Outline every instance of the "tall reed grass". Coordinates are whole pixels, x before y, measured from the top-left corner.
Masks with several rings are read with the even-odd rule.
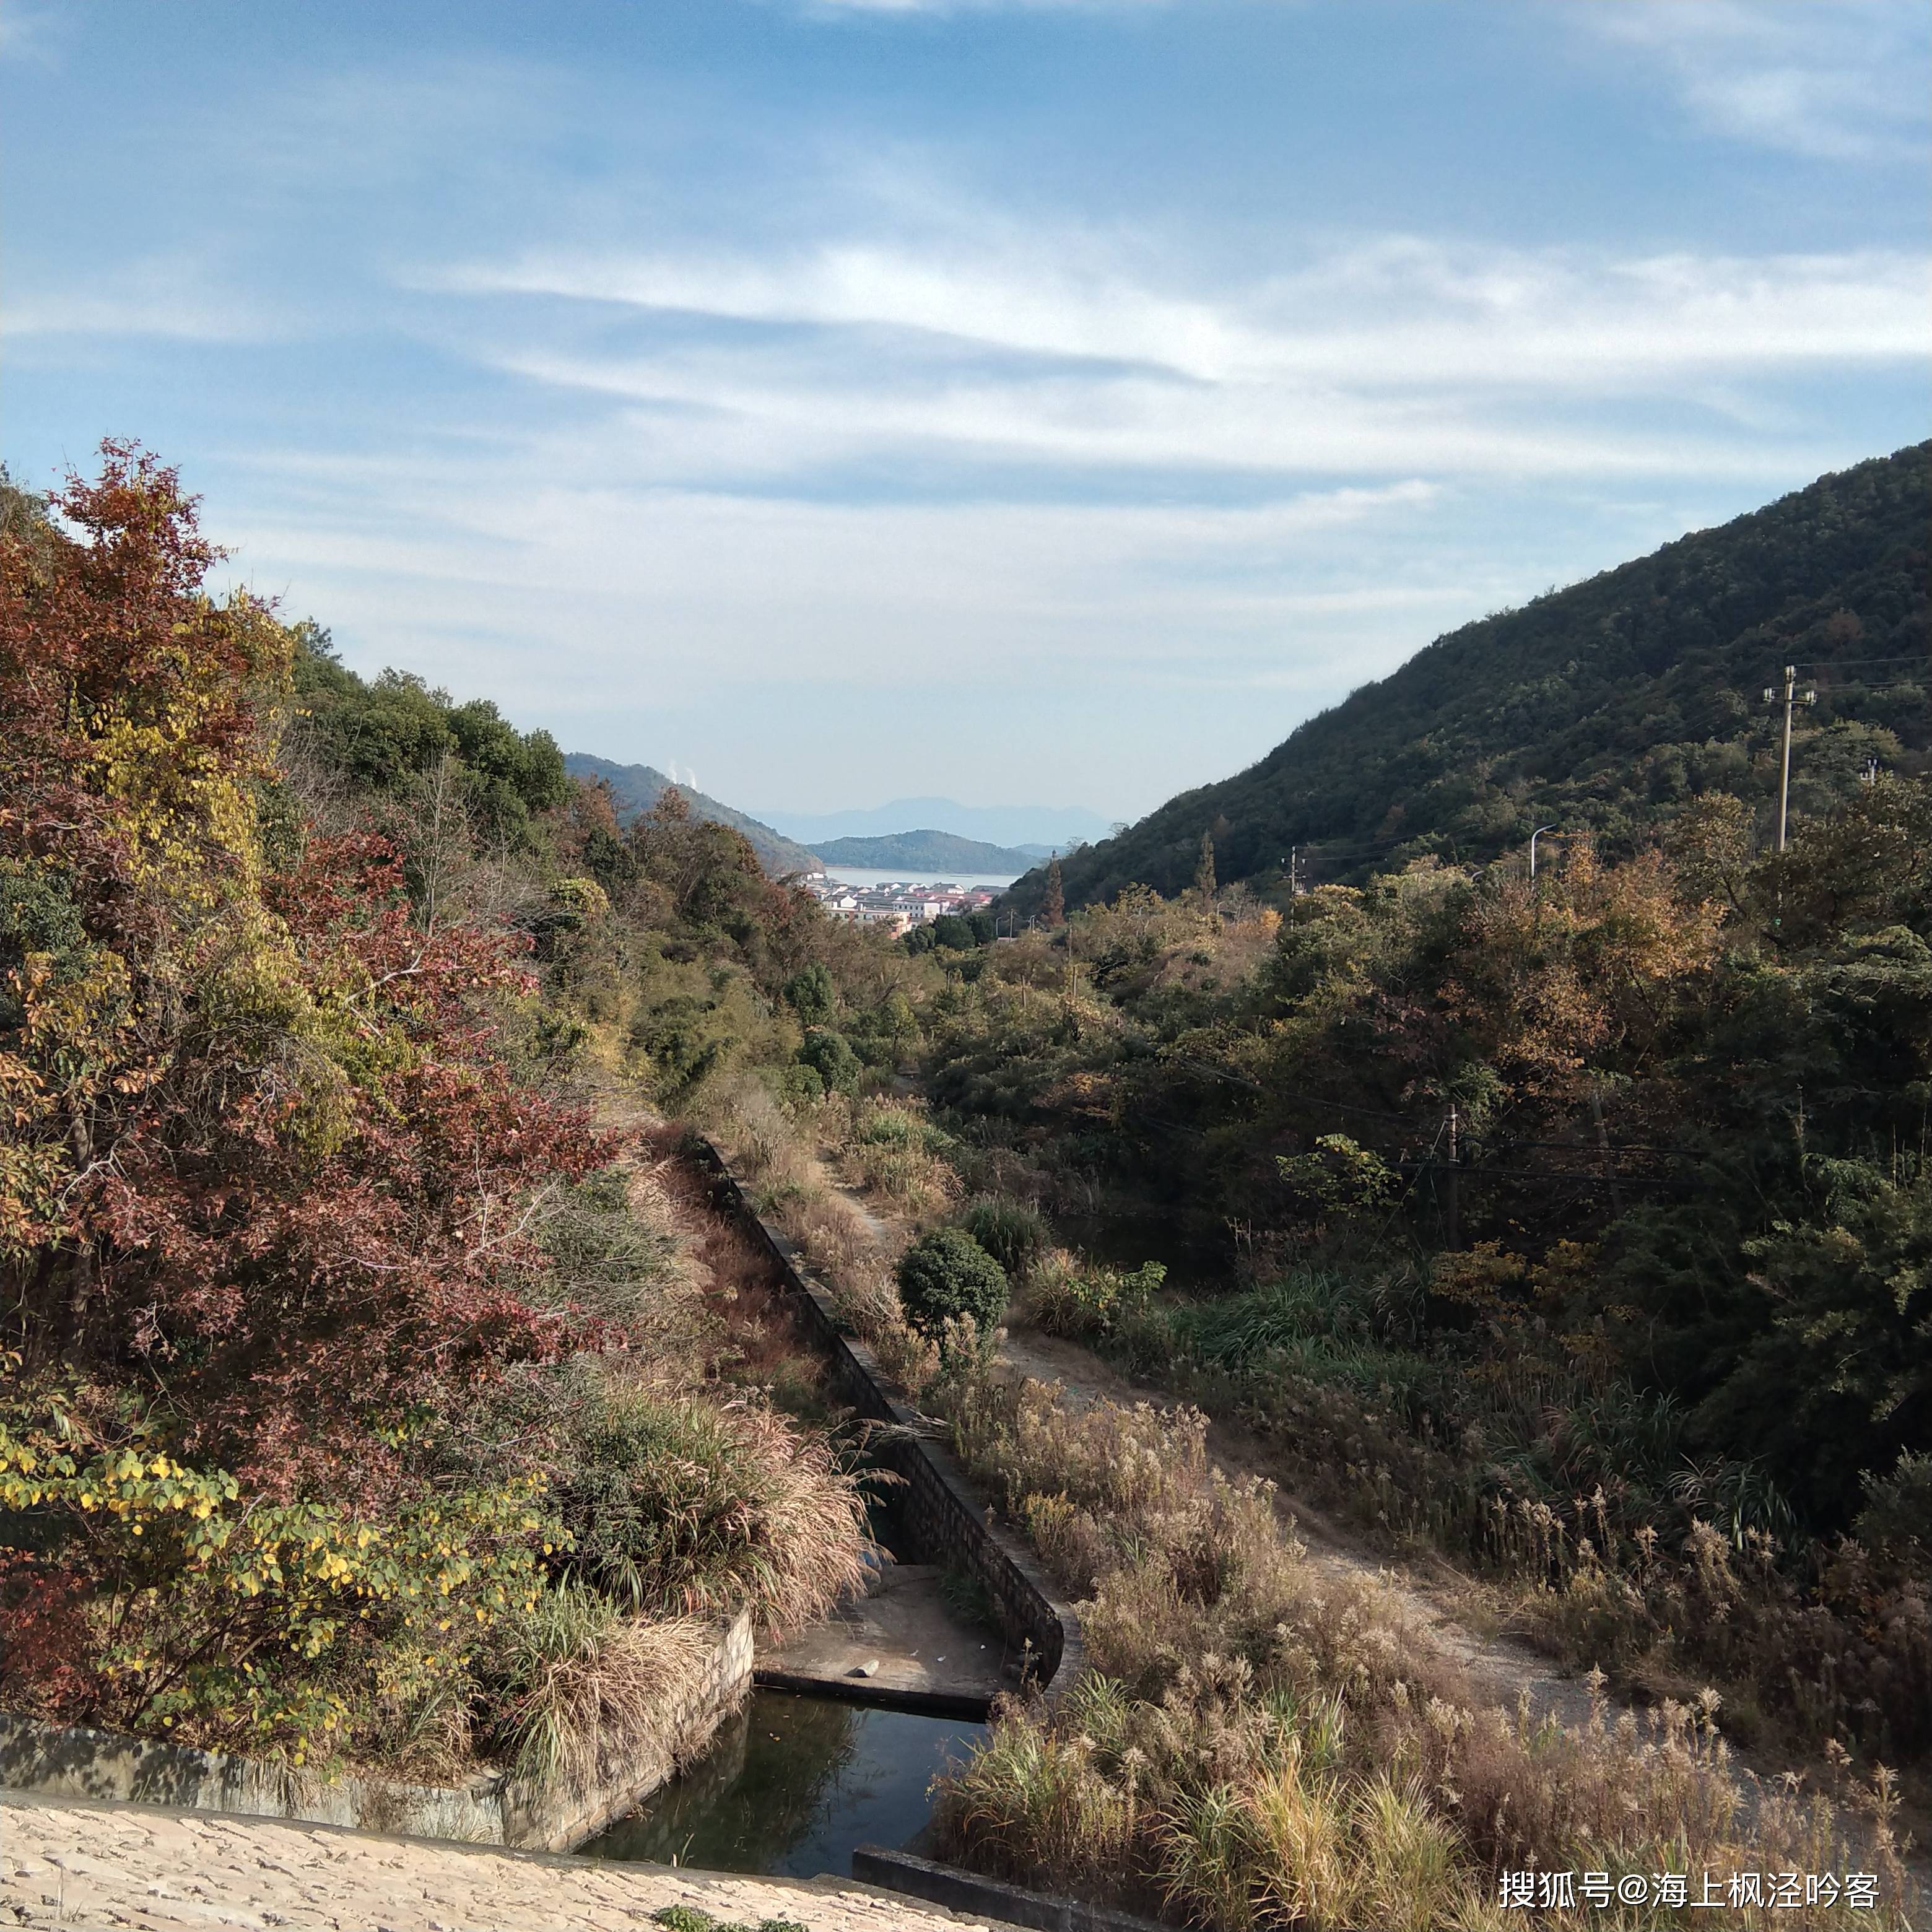
[[[1645,1873],[1864,1868],[1876,1876],[1885,1910],[1856,1922],[1904,1923],[1908,1890],[1882,1780],[1852,1837],[1832,1800],[1820,1793],[1754,1792],[1738,1777],[1715,1721],[1715,1696],[1612,1720],[1600,1693],[1591,1723],[1571,1729],[1529,1709],[1487,1710],[1381,1592],[1325,1581],[1309,1567],[1264,1483],[1230,1480],[1210,1462],[1199,1412],[1101,1402],[1078,1410],[1038,1382],[1003,1383],[962,1360],[936,1386],[963,1460],[1025,1527],[1061,1586],[1076,1595],[1092,1671],[1056,1710],[1009,1703],[983,1751],[940,1787],[937,1826],[948,1855],[980,1868],[1204,1924],[1238,1928],[1511,1923],[1492,1904],[1500,1873],[1521,1870]],[[1777,1923],[1850,1923],[1846,1909],[1820,1906]],[[1772,1923],[1748,1910],[1700,1914],[1698,1923]],[[1652,1922],[1614,1912],[1592,1924]]]

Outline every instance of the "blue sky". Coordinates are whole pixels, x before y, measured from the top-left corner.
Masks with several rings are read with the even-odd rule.
[[[1079,802],[1124,818],[1252,760],[1304,718],[1460,622],[1609,566],[1928,432],[1929,11],[1917,0],[653,0],[648,4],[0,0],[0,449],[17,477],[44,484],[109,434],[134,435],[182,467],[241,580],[327,625],[358,668],[405,666],[601,755],[658,764],[749,808],[857,807],[904,793]]]

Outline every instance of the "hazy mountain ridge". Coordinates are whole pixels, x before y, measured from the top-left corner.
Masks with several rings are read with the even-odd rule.
[[[914,828],[926,828],[1017,850],[1036,845],[1042,854],[1106,836],[1110,822],[1087,807],[1028,805],[972,806],[943,796],[896,799],[878,807],[812,813],[775,808],[766,812],[766,820],[786,836],[822,851],[824,842],[847,838],[892,837]]]
[[[1927,531],[1932,511],[1932,442],[1838,472],[1726,524],[1686,536],[1643,558],[1441,637],[1392,674],[1299,727],[1246,772],[1179,795],[1134,826],[1063,861],[1068,904],[1108,898],[1134,881],[1173,894],[1192,880],[1204,832],[1213,835],[1218,879],[1277,884],[1294,848],[1304,882],[1346,878],[1433,851],[1450,860],[1486,860],[1526,840],[1534,826],[1593,830],[1610,845],[1634,842],[1702,790],[1732,790],[1769,810],[1775,792],[1774,719],[1761,693],[1789,662],[1818,686],[1820,704],[1805,715],[1792,778],[1794,811],[1843,795],[1868,758],[1908,772],[1922,767],[1932,740],[1927,662]],[[1039,902],[1044,874],[1036,868],[1013,888],[1022,908]]]
[[[573,778],[604,780],[609,784],[620,824],[652,808],[667,789],[675,788],[684,796],[695,818],[729,826],[742,834],[752,847],[765,871],[774,876],[822,870],[818,855],[765,824],[673,779],[649,765],[621,764],[586,753],[566,754],[565,770]]]
[[[829,868],[844,866],[866,869],[887,869],[901,866],[923,869],[951,869],[963,874],[1020,874],[1029,869],[1040,856],[1038,852],[979,842],[936,830],[926,829],[872,838],[850,837],[821,843],[818,853]]]

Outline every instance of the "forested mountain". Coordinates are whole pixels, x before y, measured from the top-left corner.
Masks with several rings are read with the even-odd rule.
[[[1542,824],[1594,832],[1605,850],[1628,850],[1699,794],[1721,790],[1748,799],[1767,826],[1776,796],[1777,716],[1761,694],[1790,662],[1820,695],[1802,721],[1792,777],[1792,810],[1808,814],[1846,794],[1870,758],[1907,774],[1923,769],[1932,740],[1926,616],[1928,525],[1932,516],[1932,444],[1921,444],[1828,476],[1760,511],[1438,639],[1396,672],[1302,725],[1260,763],[1236,776],[1178,796],[1130,829],[1063,861],[1067,904],[1103,900],[1136,881],[1171,894],[1190,884],[1208,833],[1220,880],[1278,885],[1292,848],[1298,848],[1303,883],[1356,878],[1433,852],[1448,860],[1486,861]],[[1022,909],[1036,909],[1046,882],[1036,871],[1014,889]]]
[[[822,844],[820,854],[827,865],[884,869],[904,866],[924,869],[949,868],[963,874],[1018,874],[1034,863],[1034,853],[987,843],[937,830],[922,830],[879,837],[850,837]]]
[[[678,784],[655,768],[643,765],[622,765],[586,754],[571,753],[564,758],[564,768],[572,778],[603,780],[609,784],[618,820],[622,825],[652,808],[666,790],[674,789],[682,795],[692,816],[700,821],[725,825],[744,836],[768,874],[774,877],[822,870],[818,855],[762,823],[688,787]]]

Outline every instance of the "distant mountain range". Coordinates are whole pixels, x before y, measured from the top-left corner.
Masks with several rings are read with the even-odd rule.
[[[1759,808],[1760,831],[1775,823],[1778,712],[1764,700],[1788,663],[1819,698],[1804,711],[1791,776],[1793,812],[1820,812],[1856,786],[1869,761],[1907,776],[1932,766],[1927,599],[1928,527],[1932,527],[1932,442],[1826,476],[1766,507],[1436,640],[1394,672],[1301,725],[1249,770],[1176,796],[1126,830],[1073,854],[1063,867],[1067,906],[1108,898],[1134,881],[1171,895],[1189,886],[1209,835],[1219,879],[1280,890],[1292,854],[1300,884],[1354,880],[1430,855],[1460,865],[1522,847],[1537,826],[1592,833],[1613,851],[1640,845],[1702,792],[1730,791]],[[1013,904],[1024,913],[1041,902],[1045,880],[1037,870],[1015,885]]]
[[[586,754],[572,753],[565,756],[565,768],[571,776],[586,779],[603,779],[609,784],[620,824],[651,808],[666,790],[675,788],[684,796],[694,818],[732,827],[743,835],[752,847],[765,871],[774,877],[821,870],[818,854],[764,824],[674,780],[652,766],[620,764]]]
[[[766,820],[788,837],[801,842],[823,853],[825,841],[904,835],[910,827],[923,827],[1014,850],[1036,847],[1036,858],[1106,836],[1110,824],[1098,813],[1080,806],[969,806],[944,797],[900,798],[878,808],[815,813],[774,809],[766,812]]]
[[[820,843],[817,850],[829,869],[846,866],[864,869],[888,870],[902,867],[917,871],[1018,876],[1048,854],[1041,847],[1007,848],[934,830],[922,830],[875,837],[848,837]]]

